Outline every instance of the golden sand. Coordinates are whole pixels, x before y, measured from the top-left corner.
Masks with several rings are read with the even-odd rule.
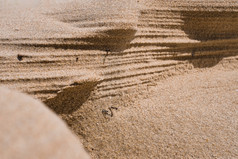
[[[195,1],[183,0],[174,1],[158,0],[117,0],[59,1],[61,2],[43,0],[39,5],[33,4],[26,6],[1,5],[0,14],[0,85],[21,91],[41,100],[69,125],[88,151],[92,158],[227,158],[237,158],[238,154],[237,111],[238,47],[238,3],[233,0],[199,0]]]

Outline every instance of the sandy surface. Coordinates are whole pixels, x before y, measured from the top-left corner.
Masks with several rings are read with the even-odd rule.
[[[238,158],[237,98],[238,62],[238,3],[233,0],[220,1],[216,0],[199,0],[195,1],[183,0],[176,1],[156,0],[99,0],[73,0],[52,1],[42,0],[40,6],[32,3],[33,7],[22,5],[12,6],[5,3],[0,3],[0,85],[21,91],[41,100],[59,116],[67,122],[70,127],[80,139],[85,147],[93,158],[142,158]]]
[[[238,72],[236,68],[225,68],[219,65],[212,68],[192,70],[185,74],[168,78],[159,82],[155,85],[147,88],[140,88],[129,91],[120,97],[101,100],[89,100],[79,109],[73,113],[61,115],[81,139],[93,158],[190,158],[237,158],[238,154],[237,148],[238,144],[238,130],[237,126],[238,122],[238,80]],[[108,107],[115,106],[119,110],[113,110],[113,117],[103,115],[101,111],[104,109],[109,111]]]
[[[151,150],[157,153],[149,157],[156,157],[191,158],[236,158],[238,155],[237,145],[238,147],[238,126],[238,94],[237,90],[238,86],[238,71],[236,70],[223,71],[214,69],[199,72],[195,72],[187,75],[175,77],[166,81],[158,83],[158,86],[148,93],[149,97],[146,99],[139,100],[134,106],[136,113],[132,110],[129,112],[122,115],[125,120],[138,121],[136,130],[140,132],[133,135],[143,138],[147,139],[142,149],[144,149],[153,154]]]

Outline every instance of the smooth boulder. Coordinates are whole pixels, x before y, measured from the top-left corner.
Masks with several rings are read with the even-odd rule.
[[[45,106],[40,102],[26,95],[9,90],[5,88],[0,88],[0,146],[0,158],[3,159],[68,159],[89,159],[89,156],[82,147],[81,143],[78,140],[75,135],[73,135],[64,122]]]

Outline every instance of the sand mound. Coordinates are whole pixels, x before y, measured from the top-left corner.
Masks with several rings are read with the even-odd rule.
[[[50,159],[54,158],[63,159],[68,158],[77,159],[81,158],[84,159],[88,159],[89,157],[83,149],[82,146],[76,137],[71,133],[63,122],[54,114],[46,108],[43,104],[38,101],[31,98],[25,95],[8,90],[4,88],[0,88],[0,123],[1,127],[0,136],[0,159],[30,159],[34,158],[39,159]]]
[[[99,100],[88,100],[80,109],[69,115],[66,114],[62,116],[76,133],[80,135],[84,140],[84,144],[93,158],[137,158],[141,159],[150,158],[235,158],[238,154],[237,147],[238,143],[237,124],[238,120],[237,107],[237,101],[238,95],[237,90],[237,80],[238,74],[237,70],[214,68],[206,70],[190,72],[189,74],[173,77],[159,82],[155,85],[147,88],[141,87],[137,89],[129,90],[119,97],[111,98],[106,98]],[[114,115],[111,116],[110,107]],[[118,109],[112,109],[111,107],[117,107]]]

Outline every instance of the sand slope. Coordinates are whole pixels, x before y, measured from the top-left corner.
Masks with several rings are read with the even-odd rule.
[[[237,99],[238,95],[237,90],[237,80],[238,74],[237,70],[220,68],[210,68],[212,69],[195,70],[183,75],[175,76],[159,82],[155,86],[143,87],[129,90],[119,97],[110,98],[106,98],[98,100],[90,100],[84,103],[78,110],[73,113],[61,115],[78,135],[83,139],[83,143],[91,154],[92,158],[189,158],[236,158],[238,154],[237,147],[238,142],[237,125],[238,121],[237,106]],[[111,106],[119,108],[113,111],[113,115],[111,118],[109,109]],[[108,110],[110,115],[103,115],[102,110]],[[66,106],[71,107],[70,101]],[[72,104],[75,101],[71,100]]]

